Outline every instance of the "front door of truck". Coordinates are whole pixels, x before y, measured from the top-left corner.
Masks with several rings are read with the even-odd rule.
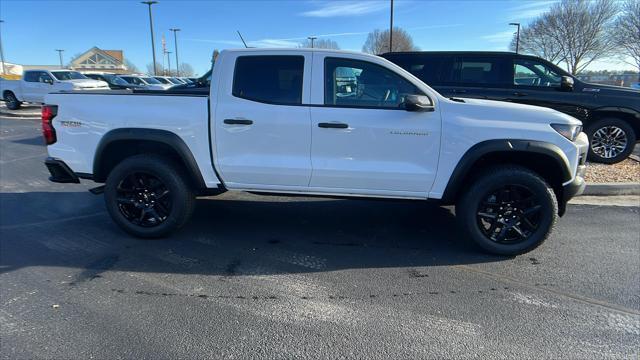
[[[311,123],[308,103],[310,78],[311,52],[307,55],[296,52],[277,51],[255,55],[250,50],[245,53],[235,53],[215,65],[232,71],[221,71],[220,93],[212,94],[212,101],[216,98],[214,122],[215,128],[214,139],[216,166],[227,188],[246,188],[255,189],[308,187],[311,174],[310,148],[311,144]]]
[[[439,153],[441,122],[439,109],[429,112],[405,111],[404,104],[407,95],[426,95],[417,86],[391,69],[371,61],[326,56],[322,54],[316,54],[314,60],[314,84],[323,83],[324,92],[314,96],[314,103],[322,102],[322,106],[311,107],[312,131],[312,158],[313,172],[310,187],[338,193],[355,193],[393,195],[419,198],[428,192],[435,178]],[[313,90],[323,87],[314,85]]]

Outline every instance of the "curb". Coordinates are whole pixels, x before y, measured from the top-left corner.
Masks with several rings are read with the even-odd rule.
[[[582,195],[602,196],[623,195],[640,195],[640,183],[587,183],[584,191]]]

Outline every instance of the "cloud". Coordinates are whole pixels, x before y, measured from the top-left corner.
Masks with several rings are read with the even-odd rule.
[[[558,1],[556,0],[550,1],[535,1],[525,2],[522,4],[508,9],[509,13],[509,18],[512,20],[526,20],[534,18],[549,10],[550,7]]]
[[[300,15],[308,17],[321,17],[354,16],[362,15],[383,10],[389,8],[389,3],[386,1],[327,1],[329,2],[324,2],[322,6],[316,9],[300,13]]]
[[[482,39],[492,43],[506,42],[511,40],[513,37],[514,31],[512,30],[508,30],[510,31],[504,31],[492,34],[482,36]]]

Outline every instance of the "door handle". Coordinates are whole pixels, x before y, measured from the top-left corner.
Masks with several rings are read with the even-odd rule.
[[[466,93],[466,90],[462,89],[453,89],[452,92],[455,93]]]
[[[323,128],[328,128],[345,129],[349,127],[349,125],[345,123],[318,123],[318,127]]]
[[[252,125],[253,123],[253,121],[252,120],[242,119],[224,119],[224,124],[237,125]]]
[[[514,92],[513,95],[520,97],[527,96],[527,93],[518,92]]]

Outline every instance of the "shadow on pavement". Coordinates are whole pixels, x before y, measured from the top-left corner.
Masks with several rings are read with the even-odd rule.
[[[330,271],[358,268],[374,268],[453,265],[500,261],[508,258],[483,254],[466,242],[458,232],[454,216],[449,209],[417,201],[335,200],[301,198],[291,199],[261,197],[252,195],[226,195],[198,200],[195,214],[187,226],[169,238],[157,240],[139,240],[125,234],[111,221],[104,208],[102,196],[95,196],[85,192],[33,192],[29,193],[0,193],[0,273],[33,266],[56,266],[83,269],[83,279],[107,270],[161,273],[182,273],[229,276]]]

